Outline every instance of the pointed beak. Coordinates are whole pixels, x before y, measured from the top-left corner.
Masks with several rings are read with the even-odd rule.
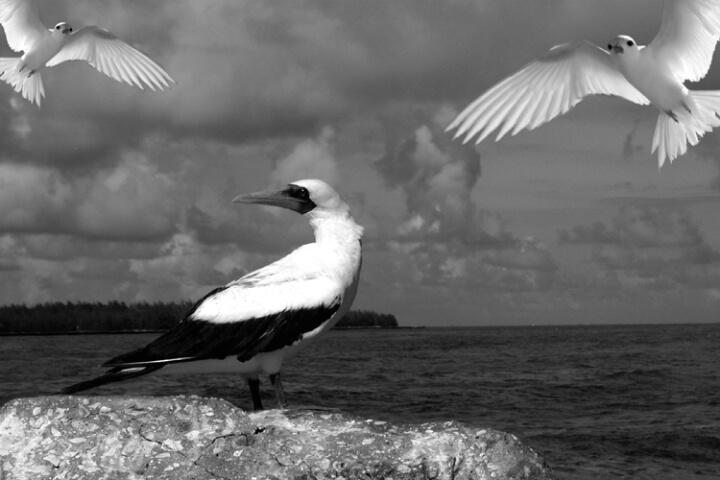
[[[291,210],[303,214],[315,208],[316,204],[309,199],[298,198],[292,195],[293,191],[291,188],[278,191],[266,191],[244,194],[238,196],[233,199],[231,203],[259,204],[279,207]]]

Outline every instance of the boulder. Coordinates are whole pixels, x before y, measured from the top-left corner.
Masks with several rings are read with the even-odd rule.
[[[60,479],[340,479],[514,479],[553,479],[552,473],[542,459],[513,435],[486,428],[476,428],[453,422],[412,425],[395,425],[380,421],[354,418],[336,412],[309,410],[274,410],[246,412],[223,400],[192,396],[162,397],[111,397],[49,396],[13,400],[0,408],[0,480]]]

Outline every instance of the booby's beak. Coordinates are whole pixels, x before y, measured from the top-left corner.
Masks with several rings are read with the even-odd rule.
[[[309,194],[306,188],[291,184],[284,189],[279,191],[266,191],[244,194],[238,196],[232,200],[232,203],[261,204],[285,208],[299,213],[304,214],[314,209],[317,205],[309,198]]]

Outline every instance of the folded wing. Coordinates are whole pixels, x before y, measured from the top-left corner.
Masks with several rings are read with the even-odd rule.
[[[207,359],[221,359],[232,355],[245,362],[258,353],[280,349],[317,333],[321,326],[332,319],[342,303],[345,287],[313,269],[287,268],[300,255],[291,255],[211,292],[195,304],[184,320],[171,330],[146,346],[108,361],[104,366],[119,367],[160,364]]]
[[[496,141],[509,132],[513,135],[524,129],[531,130],[566,112],[588,95],[601,94],[619,96],[638,104],[648,104],[649,100],[630,84],[618,70],[609,53],[587,41],[578,41],[558,45],[514,74],[495,85],[464,109],[446,130],[456,129],[455,138],[464,135],[464,143],[477,135],[476,144],[480,142],[496,129],[500,128]]]

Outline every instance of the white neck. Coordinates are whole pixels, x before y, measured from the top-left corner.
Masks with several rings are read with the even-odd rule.
[[[324,211],[312,211],[307,214],[309,218],[309,222],[314,232],[316,243],[328,247],[332,245],[338,246],[357,243],[361,239],[363,232],[363,228],[354,221],[347,208],[338,212],[337,210],[330,214]]]

